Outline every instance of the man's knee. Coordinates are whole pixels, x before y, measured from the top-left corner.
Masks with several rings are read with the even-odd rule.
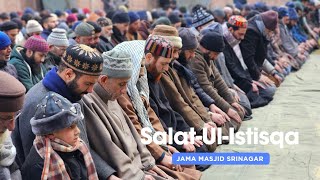
[[[272,98],[273,97],[275,93],[277,88],[276,87],[275,85],[268,85],[270,86],[265,86],[265,89],[260,88],[259,91],[259,95],[263,97],[270,98]]]

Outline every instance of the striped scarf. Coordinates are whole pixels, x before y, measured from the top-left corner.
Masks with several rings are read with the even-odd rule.
[[[75,148],[58,139],[50,140],[49,138],[42,136],[36,136],[34,143],[35,148],[38,153],[43,160],[44,158],[44,165],[42,173],[41,180],[47,180],[51,179],[52,180],[59,179],[70,180],[70,177],[67,172],[65,166],[64,162],[61,158],[55,151],[66,152],[72,152],[79,149],[83,156],[87,170],[88,178],[90,180],[97,180],[98,178],[92,157],[87,147],[81,139],[79,143]]]
[[[149,89],[147,75],[146,73],[141,77],[139,77],[139,74],[141,66],[141,61],[144,57],[144,51],[145,41],[141,40],[137,40],[133,41],[130,41],[124,42],[116,46],[114,49],[121,49],[119,50],[124,51],[129,54],[130,54],[132,60],[133,66],[133,73],[128,83],[128,88],[127,86],[128,94],[132,102],[134,108],[142,126],[143,127],[147,127],[151,129],[151,137],[156,132],[151,123],[149,119],[148,113],[143,103],[141,96],[144,96],[149,102]],[[162,146],[164,150],[168,150],[166,145],[161,145]],[[158,141],[162,140],[158,135]],[[145,71],[146,72],[146,69],[144,69]]]

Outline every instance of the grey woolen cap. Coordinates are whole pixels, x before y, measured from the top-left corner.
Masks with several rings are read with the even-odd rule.
[[[85,22],[83,22],[79,24],[75,29],[75,34],[78,36],[92,36],[94,33],[94,27],[91,25]]]
[[[179,29],[179,35],[182,40],[182,46],[181,50],[187,50],[196,49],[198,46],[198,41],[195,35],[191,30],[192,29],[182,27],[182,28]]]
[[[49,36],[48,35],[47,41],[49,45],[62,46],[67,46],[65,47],[69,46],[69,42],[66,35],[66,31],[64,29],[56,28],[54,29],[53,29]]]
[[[102,55],[103,61],[103,69],[102,74],[104,74],[108,76],[108,77],[117,78],[122,78],[131,77],[132,73],[132,61],[130,55],[123,51],[122,51],[114,49],[113,50],[105,52]]]

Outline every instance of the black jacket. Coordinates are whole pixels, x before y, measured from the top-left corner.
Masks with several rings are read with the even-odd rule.
[[[72,180],[86,180],[87,178],[87,171],[85,163],[83,157],[82,153],[78,150],[76,151],[67,153],[63,152],[60,152],[56,151],[60,157],[61,157],[64,162],[67,172]],[[33,146],[28,156],[27,156],[26,160],[21,169],[23,179],[26,180],[40,180],[41,178],[43,168],[44,164],[44,159],[42,159]]]
[[[116,45],[121,43],[125,41],[127,41],[126,35],[124,34],[123,36],[120,31],[117,27],[113,26],[113,32],[111,40],[112,44],[116,46]]]
[[[252,88],[252,84],[251,86],[252,80],[250,73],[246,70],[244,70],[238,58],[233,49],[229,44],[225,38],[224,37],[225,44],[225,48],[223,52],[225,57],[225,62],[230,74],[234,80],[234,84],[235,84],[246,93],[250,91]]]
[[[112,50],[114,46],[108,39],[103,36],[98,37],[100,38],[99,45],[98,43],[97,50],[101,53]]]
[[[248,27],[244,40],[241,41],[240,46],[242,53],[243,58],[248,68],[250,74],[253,80],[259,80],[261,73],[263,63],[267,56],[267,46],[269,42],[259,30],[256,23],[256,20],[261,20],[261,16],[255,16],[249,20]]]
[[[164,90],[162,84],[159,82],[155,82],[155,80],[153,76],[149,73],[147,75],[148,77],[148,81],[150,93],[149,98],[150,105],[151,107],[159,118],[162,125],[165,131],[168,132],[169,127],[173,129],[173,130],[174,135],[177,131],[189,132],[190,128],[181,115],[177,112],[172,109],[167,98],[166,98]],[[173,146],[180,150],[182,149],[182,145],[178,145],[174,143]],[[179,138],[181,137],[180,135]]]

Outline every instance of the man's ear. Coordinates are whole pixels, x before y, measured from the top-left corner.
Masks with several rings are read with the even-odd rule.
[[[145,56],[145,62],[146,64],[150,64],[153,58],[153,55],[151,53],[147,53]]]
[[[104,84],[106,83],[108,79],[109,79],[107,75],[100,75],[98,79],[98,81],[101,85],[101,83]]]
[[[80,43],[80,37],[78,36],[76,36],[75,41],[78,43]]]
[[[74,71],[70,68],[67,68],[65,69],[63,75],[64,73],[64,79],[66,82],[70,82],[76,78],[76,75]]]
[[[33,51],[28,49],[26,51],[26,55],[27,57],[31,57],[33,55]]]

